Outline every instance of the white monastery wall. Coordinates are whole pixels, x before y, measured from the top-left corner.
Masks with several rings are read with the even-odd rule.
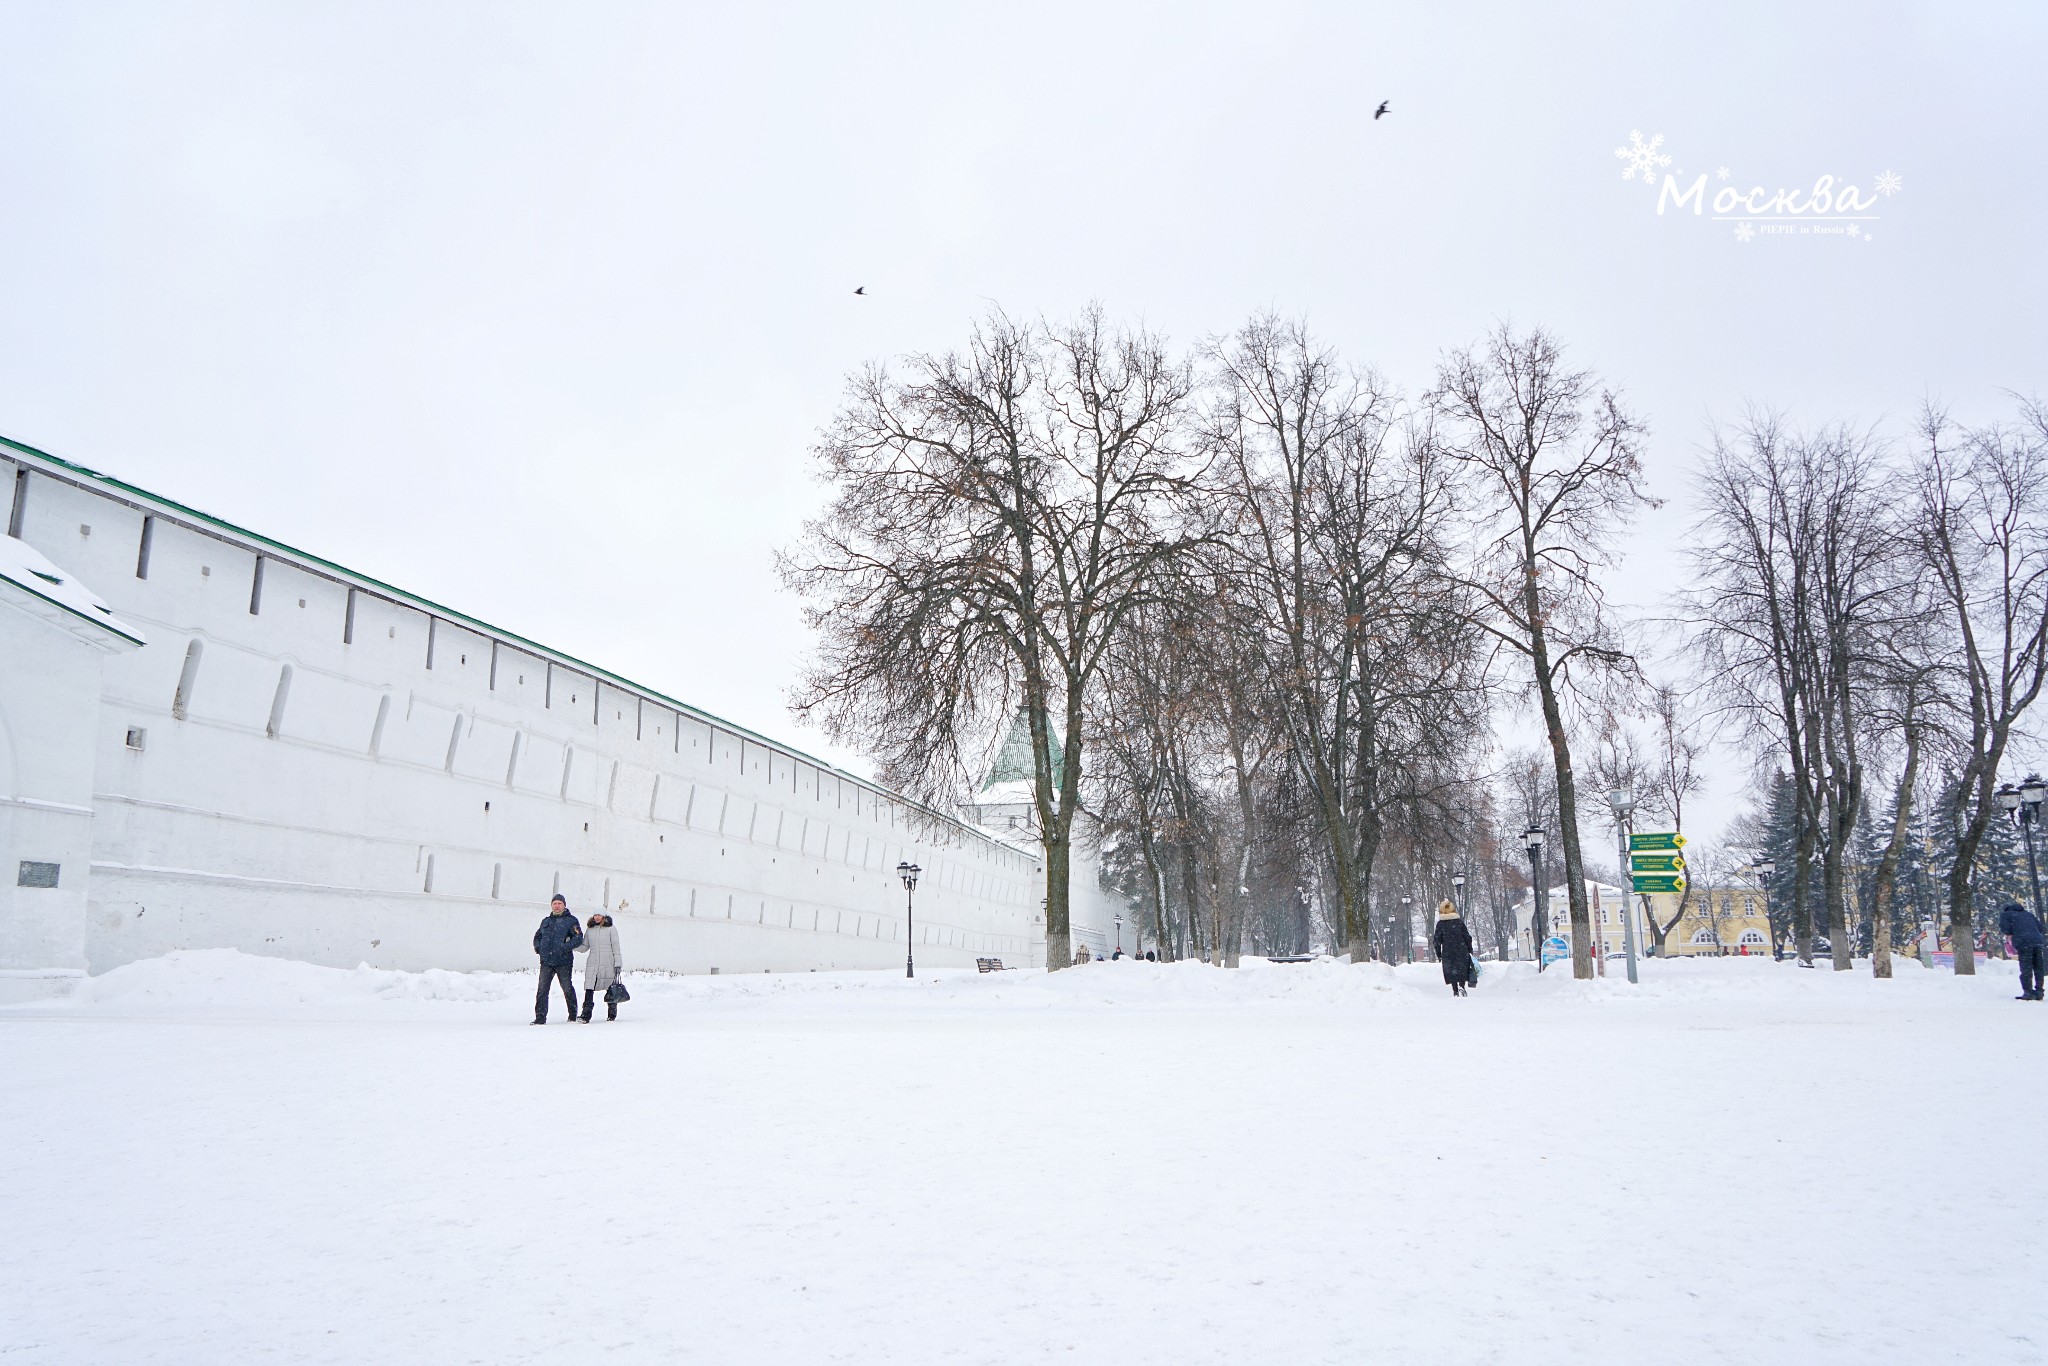
[[[0,744],[0,872],[0,974],[12,978],[9,995],[40,995],[63,988],[83,968],[87,865],[91,855],[92,795],[90,766],[62,760],[65,754],[90,754],[103,654],[91,641],[8,605],[0,606]],[[60,870],[53,887],[23,862]],[[20,668],[16,661],[37,659],[36,669]]]
[[[67,885],[82,892],[84,957],[93,972],[170,949],[227,946],[341,966],[520,968],[531,966],[530,934],[556,889],[581,916],[603,904],[617,916],[629,966],[732,973],[900,965],[906,948],[899,860],[918,862],[916,955],[923,964],[961,966],[989,954],[1019,965],[1042,961],[1041,871],[1028,855],[794,751],[430,603],[23,448],[8,449],[28,480],[0,461],[20,538],[81,579],[148,638],[146,647],[105,657],[96,707],[81,711],[81,734],[21,736],[0,720],[0,756],[29,745],[43,764],[73,770],[54,787],[90,813],[90,880],[76,876],[77,840],[65,847]],[[57,650],[5,637],[8,665],[53,688],[80,687]],[[8,871],[37,840],[0,825]]]

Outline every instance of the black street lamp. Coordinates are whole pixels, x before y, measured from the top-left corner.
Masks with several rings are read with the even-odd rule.
[[[1540,827],[1532,827],[1525,831],[1524,840],[1531,864],[1532,916],[1531,920],[1532,950],[1537,961],[1539,973],[1544,969],[1543,946],[1547,938],[1547,904],[1542,883],[1542,856],[1546,835]]]
[[[1115,948],[1117,955],[1121,957],[1121,927],[1124,922],[1123,918],[1119,913],[1113,920],[1116,936]]]
[[[914,891],[921,868],[916,864],[900,861],[897,870],[906,891],[906,978],[914,978],[914,924],[913,903]]]
[[[2030,775],[2018,788],[2008,784],[2000,788],[1996,795],[2001,808],[2020,825],[2027,851],[2034,910],[2037,919],[2042,918],[2042,899],[2032,829],[2041,821],[2044,802],[2048,802],[2048,786],[2039,775]]]
[[[1402,932],[1406,945],[1406,962],[1413,963],[1413,948],[1414,936],[1410,896],[1405,895],[1400,898],[1402,909]]]

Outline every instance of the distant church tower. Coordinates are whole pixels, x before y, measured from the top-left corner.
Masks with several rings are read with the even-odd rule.
[[[1028,715],[1020,708],[979,790],[959,807],[961,818],[1036,858],[1042,857],[1036,806],[1034,768]],[[1140,948],[1141,928],[1121,897],[1102,888],[1099,875],[1101,834],[1097,818],[1084,807],[1076,816],[1070,867],[1070,935],[1075,948],[1085,947],[1093,958],[1106,957],[1120,944],[1127,954]],[[1063,771],[1063,747],[1056,731],[1053,735],[1053,777],[1057,785]]]
[[[1035,847],[1038,834],[1034,768],[1028,714],[1019,709],[979,791],[960,807],[962,819],[998,833],[1016,831],[1030,838]],[[1063,769],[1063,746],[1055,732],[1052,760],[1055,784],[1059,782]]]

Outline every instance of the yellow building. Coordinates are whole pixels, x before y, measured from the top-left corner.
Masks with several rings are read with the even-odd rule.
[[[1772,942],[1763,893],[1754,887],[1711,887],[1691,886],[1682,917],[1664,940],[1668,956],[1709,956],[1770,955]],[[1658,925],[1666,924],[1679,909],[1679,895],[1660,893],[1647,896]]]
[[[1604,973],[1606,960],[1624,956],[1626,947],[1624,913],[1634,912],[1638,952],[1647,957],[1653,942],[1639,898],[1625,895],[1618,888],[1589,879],[1586,886],[1595,957]],[[1549,888],[1548,893],[1547,934],[1570,940],[1568,893],[1563,888]],[[1516,909],[1520,957],[1536,957],[1538,947],[1530,917],[1531,900],[1525,896]]]

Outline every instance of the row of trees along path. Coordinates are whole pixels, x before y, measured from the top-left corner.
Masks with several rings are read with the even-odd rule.
[[[1597,784],[1638,784],[1646,812],[1678,820],[1707,734],[1724,727],[1764,766],[1789,770],[1796,795],[1791,934],[1802,960],[1813,956],[1815,877],[1836,966],[1848,966],[1846,853],[1878,773],[1895,803],[1876,896],[1889,905],[1918,791],[1937,774],[1958,819],[1948,907],[1966,973],[1974,854],[1994,811],[1998,768],[2044,678],[2048,585],[2041,466],[2048,428],[2037,405],[2009,424],[1964,431],[1930,410],[1906,452],[1842,427],[1803,433],[1764,413],[1717,437],[1698,473],[1702,508],[1682,622],[1619,621],[1601,586],[1644,493],[1644,423],[1544,331],[1503,328],[1443,359],[1430,389],[1413,398],[1317,343],[1300,323],[1264,315],[1185,354],[1092,308],[1063,323],[987,315],[959,349],[861,369],[813,452],[830,501],[779,563],[819,641],[793,706],[875,760],[882,780],[936,805],[950,805],[1020,716],[1029,737],[1035,829],[1044,849],[1047,964],[1071,962],[1070,876],[1084,806],[1101,817],[1108,874],[1149,913],[1157,943],[1232,964],[1248,938],[1273,950],[1324,942],[1360,961],[1413,954],[1416,904],[1463,872],[1486,905],[1474,933],[1507,949],[1520,859],[1502,806],[1559,832],[1553,855],[1568,895],[1574,973],[1595,971],[1576,743]],[[1655,686],[1637,664],[1643,641],[1675,625],[1695,686]],[[1498,724],[1541,726],[1542,749],[1498,759]],[[1889,916],[1879,915],[1874,970],[1889,973]]]

